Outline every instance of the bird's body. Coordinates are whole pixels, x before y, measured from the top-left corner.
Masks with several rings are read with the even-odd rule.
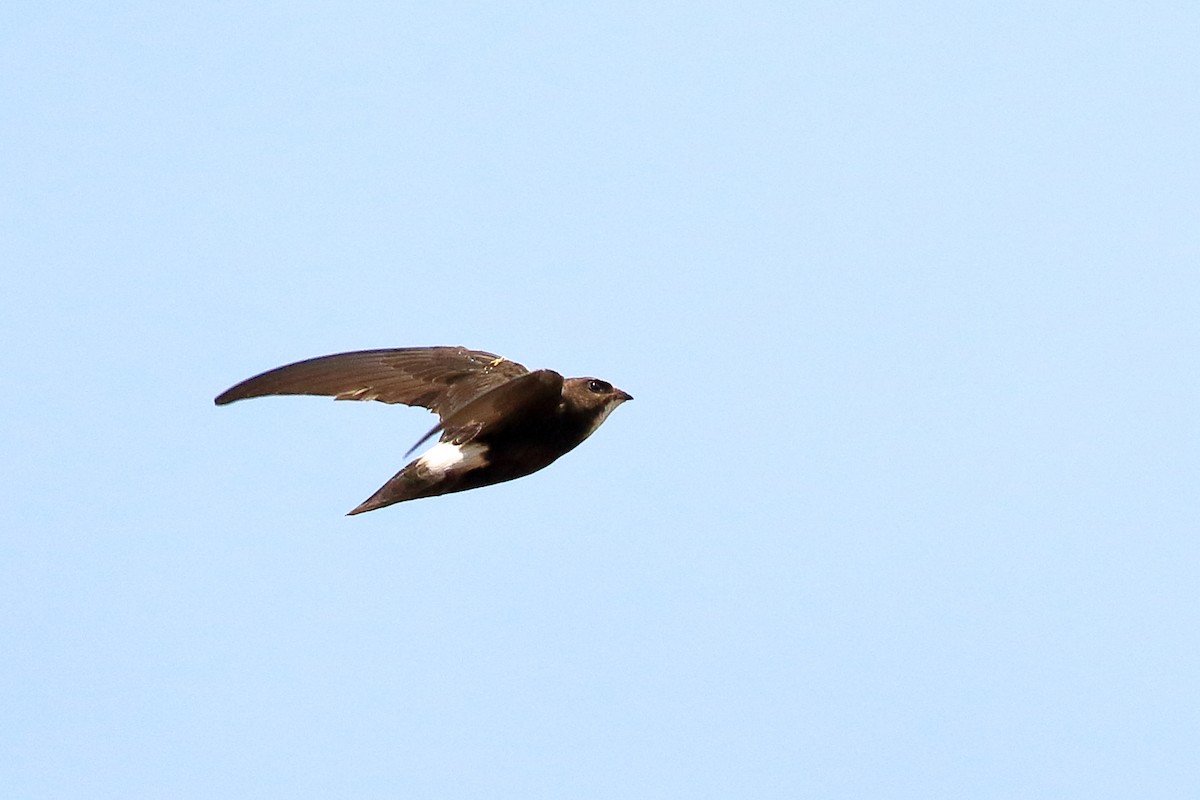
[[[583,442],[619,404],[633,398],[607,382],[593,378],[566,378],[551,370],[527,371],[523,366],[490,353],[458,347],[431,347],[360,351],[321,357],[273,369],[236,385],[215,398],[218,405],[258,396],[292,394],[321,395],[350,400],[372,400],[426,407],[438,414],[440,421],[417,445],[440,432],[438,441],[349,514],[356,514],[407,500],[468,490],[521,477],[542,469]]]

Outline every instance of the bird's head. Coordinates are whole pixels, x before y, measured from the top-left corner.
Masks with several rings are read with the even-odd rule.
[[[569,378],[564,381],[562,393],[563,400],[569,407],[582,414],[592,416],[592,422],[584,437],[595,431],[615,408],[624,402],[633,399],[631,395],[615,387],[610,383],[600,379],[588,377]]]

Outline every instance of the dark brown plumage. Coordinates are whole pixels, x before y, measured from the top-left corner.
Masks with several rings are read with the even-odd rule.
[[[342,400],[371,400],[425,407],[435,412],[441,420],[409,452],[440,431],[439,441],[427,452],[413,461],[349,514],[355,514],[403,501],[467,490],[517,478],[542,469],[586,439],[616,406],[632,397],[598,378],[565,378],[551,370],[528,371],[525,367],[495,354],[458,347],[429,347],[360,351],[320,357],[276,368],[237,384],[217,397],[216,405],[267,395],[320,395]]]

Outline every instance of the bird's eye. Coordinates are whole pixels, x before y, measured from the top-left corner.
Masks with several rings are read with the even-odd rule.
[[[608,393],[612,388],[610,384],[604,381],[596,379],[591,379],[587,385],[589,390],[594,393]]]

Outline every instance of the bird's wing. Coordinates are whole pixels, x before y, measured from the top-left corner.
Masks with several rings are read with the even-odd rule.
[[[444,420],[482,395],[529,372],[524,366],[491,353],[459,347],[426,347],[359,351],[319,357],[275,368],[233,386],[214,399],[217,406],[243,399],[272,395],[308,395],[331,396],[339,400],[375,400],[387,403],[398,403],[429,408]]]
[[[410,449],[410,453],[439,431],[444,431],[442,439],[459,444],[502,431],[512,425],[530,424],[530,419],[545,425],[547,416],[554,412],[560,403],[564,379],[561,374],[551,370],[538,370],[510,380],[484,393],[448,415],[443,415],[441,423],[432,429]]]

